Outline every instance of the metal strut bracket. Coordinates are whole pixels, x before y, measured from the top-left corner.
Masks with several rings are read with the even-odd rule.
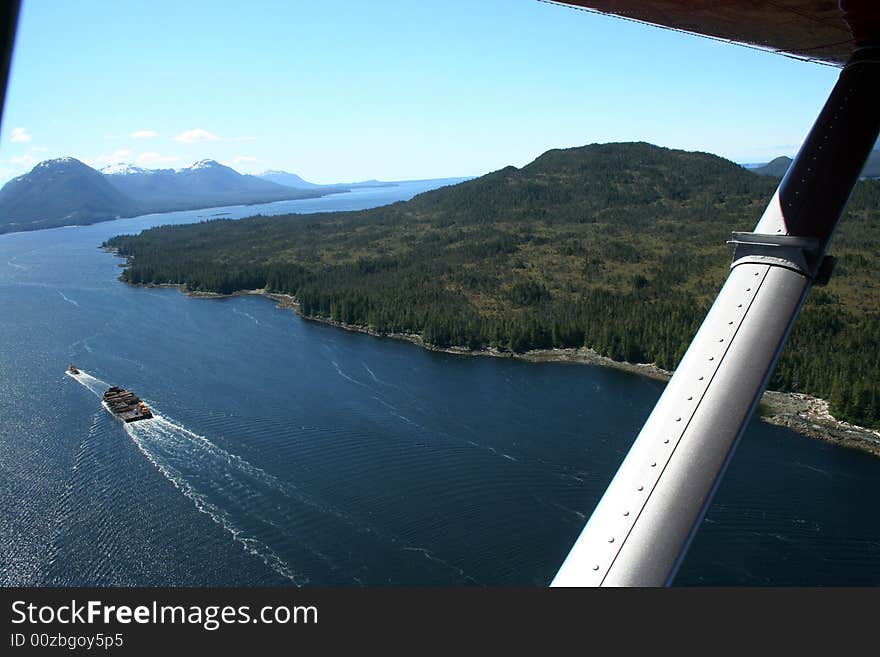
[[[730,270],[742,264],[757,264],[781,267],[795,271],[813,280],[815,284],[826,284],[834,264],[834,258],[822,258],[820,240],[816,238],[743,232],[732,232],[732,239],[726,243],[734,247],[733,261]]]

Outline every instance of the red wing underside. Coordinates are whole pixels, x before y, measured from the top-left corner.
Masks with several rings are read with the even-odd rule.
[[[842,66],[858,44],[880,37],[880,0],[845,0],[838,5],[837,0],[564,0],[558,3],[574,6],[645,23],[757,47],[794,57]]]

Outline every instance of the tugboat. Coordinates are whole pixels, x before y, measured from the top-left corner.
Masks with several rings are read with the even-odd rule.
[[[144,402],[132,392],[119,387],[113,386],[108,389],[103,395],[103,399],[110,411],[124,422],[129,423],[152,418],[153,414]]]
[[[73,375],[77,375],[81,372],[76,368],[74,364],[70,364],[70,366],[68,372]]]

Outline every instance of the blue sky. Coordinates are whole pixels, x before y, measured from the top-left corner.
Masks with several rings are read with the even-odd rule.
[[[665,146],[712,152],[740,162],[756,162],[795,152],[839,74],[837,69],[532,0],[301,0],[220,3],[214,0],[89,1],[24,0],[0,140],[0,181],[25,172],[40,160],[69,154],[97,167],[121,160],[152,168],[186,166],[201,158],[214,158],[247,173],[284,168],[316,182],[479,175],[511,164],[521,167],[548,149],[598,142],[642,140]]]

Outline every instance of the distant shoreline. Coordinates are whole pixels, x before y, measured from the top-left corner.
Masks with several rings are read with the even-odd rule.
[[[587,348],[561,348],[532,350],[520,354],[489,348],[474,350],[462,347],[439,347],[426,343],[419,334],[389,333],[379,332],[364,326],[348,324],[327,318],[305,316],[295,298],[289,295],[257,290],[236,291],[230,294],[190,291],[180,284],[136,284],[135,287],[160,288],[174,288],[186,296],[202,299],[216,299],[240,296],[259,296],[272,300],[281,308],[290,309],[305,320],[379,337],[406,341],[428,350],[456,355],[510,358],[534,363],[551,362],[565,362],[607,367],[636,374],[661,381],[668,381],[673,374],[654,365],[616,361]],[[828,401],[801,393],[766,391],[760,401],[759,418],[768,423],[788,428],[802,435],[880,456],[880,432],[837,420],[830,414]]]
[[[268,204],[303,200],[313,200],[327,196],[351,192],[351,189],[330,190],[319,193],[306,189],[305,195],[286,198],[238,202],[223,200],[183,203],[178,206],[160,207],[155,208],[145,207],[137,207],[128,212],[114,216],[84,219],[77,223],[29,227],[23,227],[18,223],[0,225],[0,235],[11,235],[63,228],[85,227],[125,219],[130,219],[144,216],[168,214],[179,212],[194,212],[220,208],[249,207]]]

